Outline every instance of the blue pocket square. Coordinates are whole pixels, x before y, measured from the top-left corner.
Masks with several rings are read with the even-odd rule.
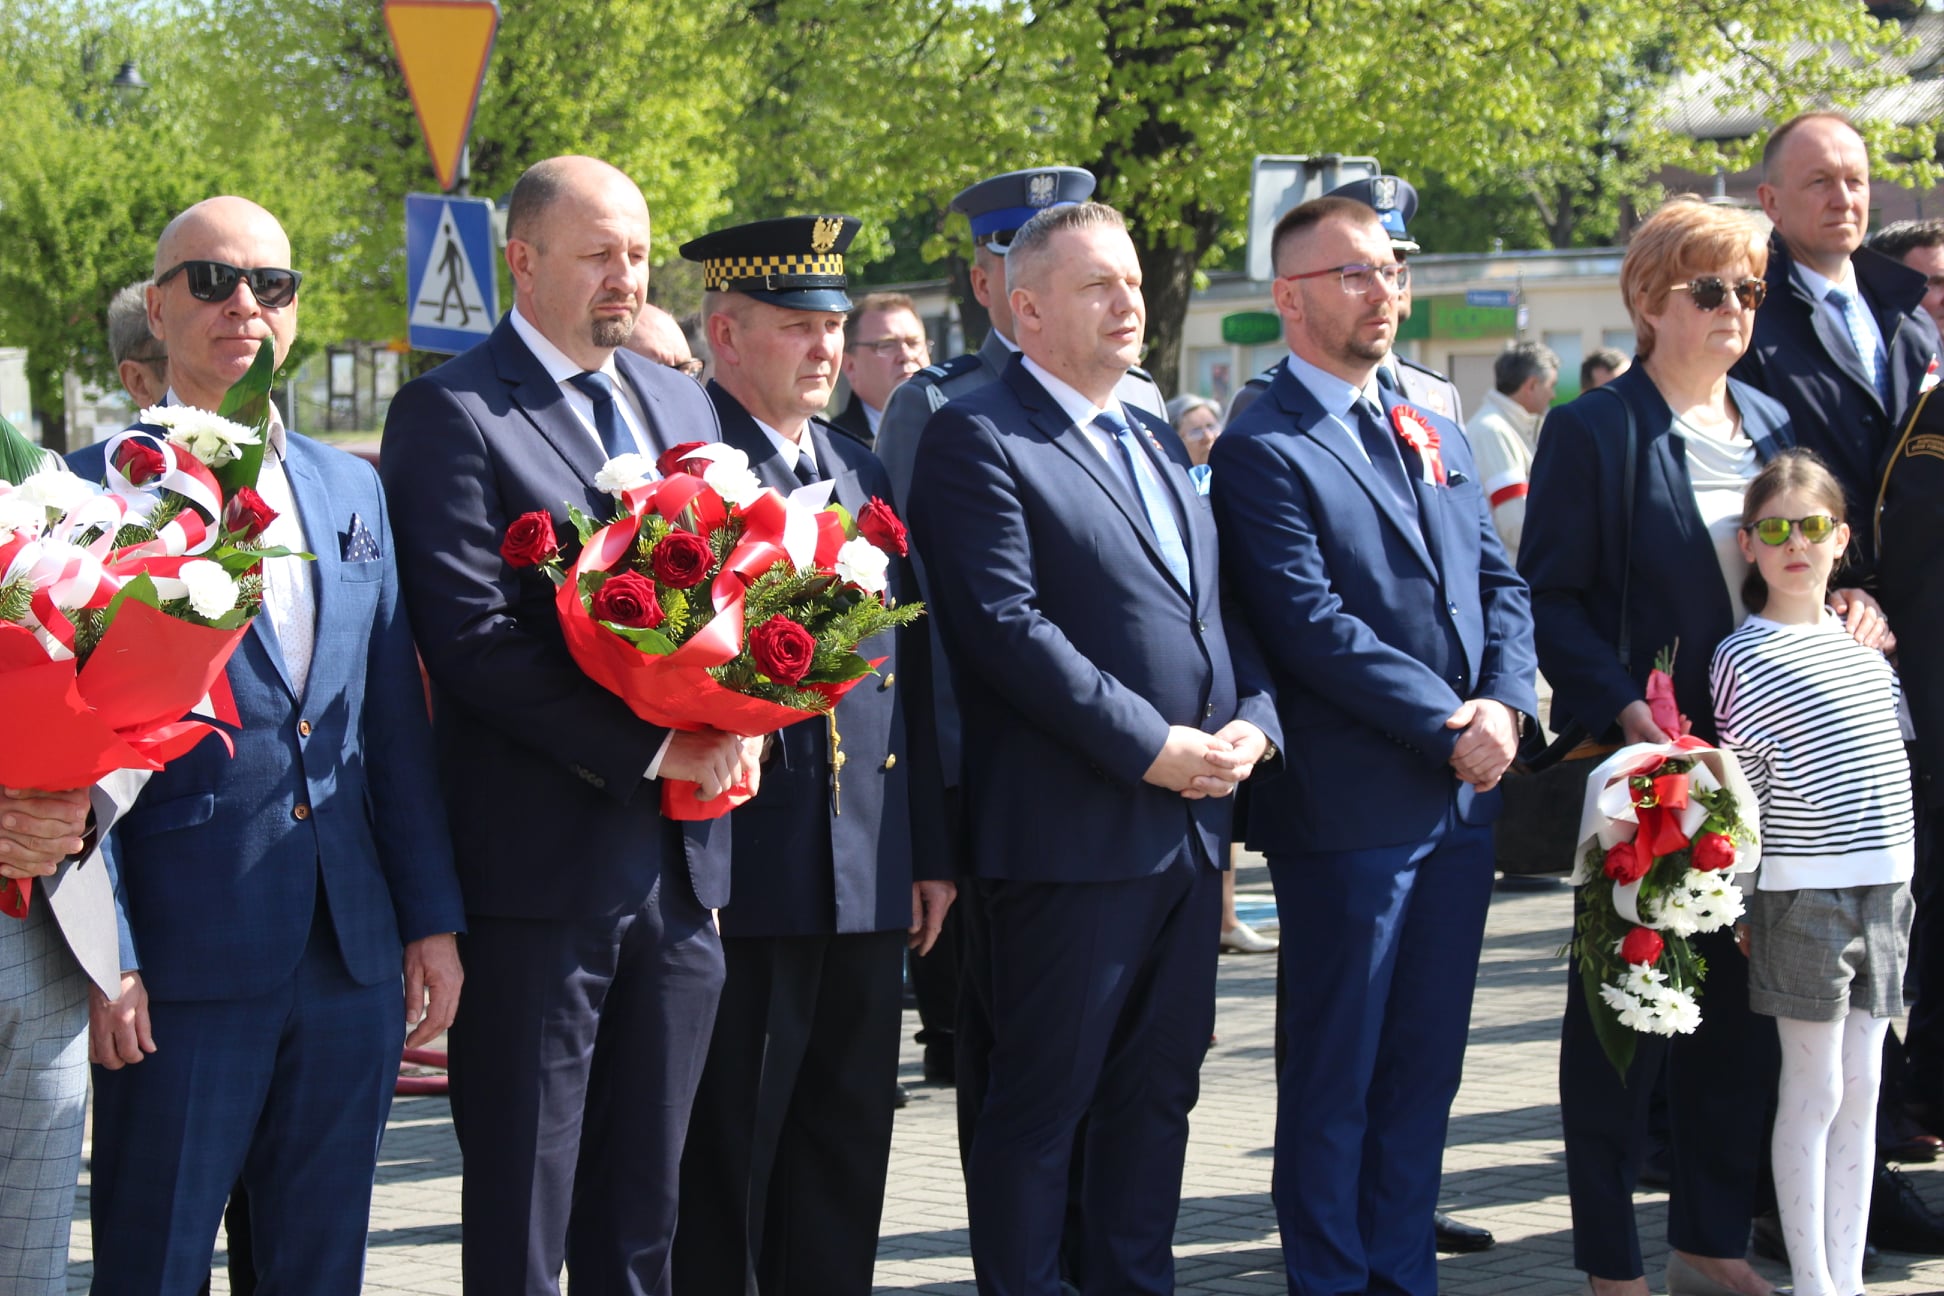
[[[364,523],[360,515],[353,513],[348,530],[341,537],[341,560],[345,563],[359,563],[380,560],[381,552],[375,536]]]

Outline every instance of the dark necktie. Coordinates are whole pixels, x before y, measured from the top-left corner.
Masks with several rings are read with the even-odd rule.
[[[1409,515],[1415,516],[1417,509],[1416,499],[1410,487],[1403,455],[1408,449],[1386,428],[1375,410],[1363,398],[1353,401],[1352,412],[1361,442],[1374,469]]]
[[[606,375],[596,371],[585,371],[568,379],[571,384],[589,398],[592,403],[596,430],[609,459],[640,451],[620,415],[612,382]]]
[[[809,454],[799,449],[794,468],[794,474],[802,485],[812,485],[822,480],[815,463]]]
[[[1376,379],[1379,385],[1383,390],[1395,393],[1400,391],[1398,377],[1388,364],[1379,364],[1376,371]]]
[[[1138,470],[1135,458],[1142,453],[1134,443],[1134,433],[1115,411],[1107,410],[1095,415],[1094,424],[1110,436],[1118,448],[1123,469],[1149,520],[1151,531],[1164,562],[1183,590],[1191,590],[1191,568],[1174,509],[1159,482]]]

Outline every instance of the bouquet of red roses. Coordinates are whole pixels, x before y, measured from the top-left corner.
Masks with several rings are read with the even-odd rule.
[[[1657,726],[1675,737],[1668,743],[1639,743],[1618,750],[1589,775],[1581,816],[1579,858],[1571,882],[1580,888],[1582,906],[1569,950],[1578,962],[1596,1035],[1609,1059],[1623,1077],[1633,1061],[1636,1033],[1691,1033],[1700,1025],[1699,988],[1707,970],[1688,938],[1732,925],[1743,914],[1743,897],[1733,875],[1752,871],[1759,863],[1759,842],[1743,810],[1756,802],[1733,754],[1692,737],[1674,702],[1670,657],[1664,655],[1648,678],[1647,700]]]
[[[143,426],[110,441],[106,487],[84,482],[50,459],[18,482],[0,481],[0,785],[51,790],[90,786],[113,769],[159,770],[212,732],[229,741],[215,723],[237,723],[223,670],[261,603],[260,562],[288,551],[262,547],[260,535],[274,515],[237,475],[245,471],[253,484],[261,453],[261,433],[206,412],[171,406],[142,412]],[[0,912],[24,917],[31,887],[24,881],[0,887]],[[269,388],[267,363],[237,384]],[[207,699],[209,719],[189,715]],[[226,490],[217,474],[227,471],[237,483]]]
[[[650,480],[645,456],[625,455],[608,462],[595,483],[619,499],[618,515],[604,526],[570,509],[582,545],[578,557],[566,567],[549,515],[526,513],[510,524],[500,553],[512,567],[542,569],[557,585],[556,605],[568,647],[581,669],[653,725],[687,731],[710,728],[745,736],[758,736],[831,711],[842,697],[880,664],[858,655],[858,644],[921,616],[920,604],[893,605],[885,597],[890,556],[907,553],[906,531],[889,506],[874,498],[855,520],[837,503],[819,508],[830,486],[804,487],[787,498],[757,481],[742,451],[724,444],[695,442],[671,449],[656,465],[661,479]],[[704,802],[693,784],[663,779],[663,812],[677,819],[714,819],[750,798],[745,786]]]

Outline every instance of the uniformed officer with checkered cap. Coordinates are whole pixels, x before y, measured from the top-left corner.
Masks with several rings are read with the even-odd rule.
[[[1350,198],[1375,210],[1400,262],[1422,248],[1408,233],[1408,222],[1415,217],[1419,204],[1418,192],[1408,181],[1393,175],[1378,175],[1340,186],[1324,196]],[[1393,352],[1381,362],[1376,373],[1380,384],[1401,394],[1407,400],[1463,426],[1462,404],[1456,386],[1445,375]],[[1233,397],[1226,419],[1231,421],[1267,388],[1281,360],[1253,378]],[[1411,292],[1408,280],[1401,286],[1398,311],[1400,324],[1411,314]]]
[[[873,637],[859,648],[879,672],[839,702],[828,723],[807,720],[773,736],[758,795],[733,814],[730,901],[718,913],[726,978],[690,1123],[680,1174],[681,1225],[673,1247],[673,1290],[684,1293],[870,1290],[891,1144],[906,947],[930,948],[955,893],[941,835],[935,758],[930,740],[907,736],[907,717],[926,705],[925,628],[918,626]],[[882,466],[867,447],[818,418],[839,372],[850,300],[843,257],[859,225],[848,216],[820,215],[760,221],[708,234],[683,246],[681,255],[703,265],[705,326],[715,366],[708,388],[725,444],[744,451],[759,482],[780,492],[820,489],[855,517],[893,492]],[[887,575],[887,594],[904,602],[917,596],[909,565],[894,554]]]

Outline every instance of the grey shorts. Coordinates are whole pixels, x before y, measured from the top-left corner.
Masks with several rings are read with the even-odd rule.
[[[1836,1021],[1855,1008],[1880,1018],[1900,1017],[1905,1011],[1902,987],[1914,907],[1909,884],[1896,883],[1833,889],[1757,890],[1750,899],[1747,918],[1752,932],[1749,1000],[1753,1012],[1803,1021]]]

